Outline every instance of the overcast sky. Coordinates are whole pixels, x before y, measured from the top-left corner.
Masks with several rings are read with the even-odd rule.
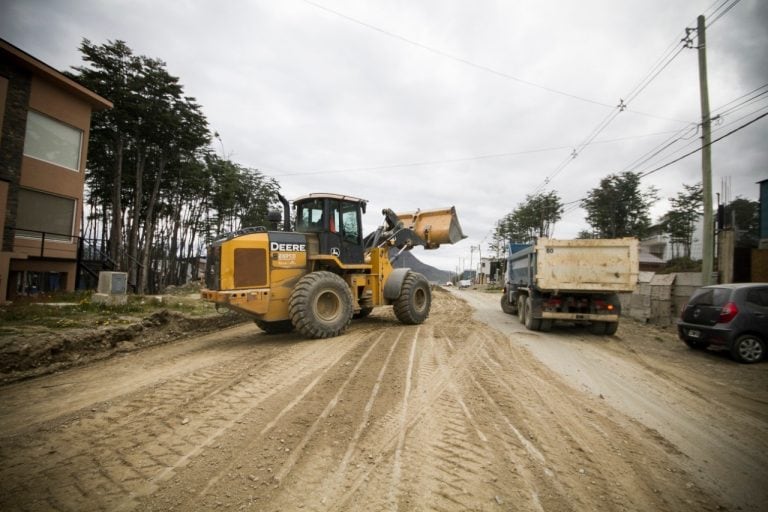
[[[5,0],[0,7],[0,36],[61,71],[82,64],[78,46],[84,37],[98,44],[120,38],[137,53],[160,59],[202,106],[211,127],[222,137],[213,147],[235,161],[276,178],[288,199],[312,192],[344,193],[370,200],[365,222],[369,231],[381,222],[380,209],[408,210],[456,206],[467,240],[434,251],[414,250],[416,257],[448,271],[477,262],[479,245],[484,257],[495,223],[532,193],[555,190],[566,204],[578,201],[606,175],[627,170],[651,171],[698,147],[700,113],[697,50],[681,49],[686,27],[695,27],[697,15],[707,15],[707,51],[711,109],[724,114],[714,126],[713,140],[768,112],[768,1],[735,0],[509,0],[505,1],[413,0],[375,1],[331,0],[231,1]],[[768,119],[764,118],[713,144],[713,190],[757,201],[757,181],[768,178]],[[700,152],[643,178],[643,185],[658,187],[662,199],[653,210],[654,221],[668,209],[667,198],[701,180],[701,157]],[[574,203],[554,229],[557,238],[572,238],[587,227],[582,210]],[[681,139],[648,161],[647,155],[677,139]],[[621,99],[628,107],[612,118]]]

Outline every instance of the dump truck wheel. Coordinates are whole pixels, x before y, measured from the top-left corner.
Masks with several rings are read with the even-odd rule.
[[[324,338],[336,336],[342,333],[350,322],[353,314],[352,301],[352,294],[346,282],[339,276],[330,272],[321,271],[310,273],[301,278],[295,287],[289,299],[289,315],[294,326],[302,335],[312,338]]]
[[[533,309],[532,304],[533,300],[531,297],[527,297],[525,301],[525,327],[529,330],[536,331],[540,330],[541,326],[541,319],[535,319],[533,316]]]
[[[617,331],[619,323],[617,322],[610,322],[606,324],[606,330],[605,334],[610,336],[614,335]]]
[[[513,315],[517,313],[517,308],[508,302],[506,292],[501,297],[501,308],[504,313]]]
[[[597,335],[606,335],[607,322],[592,322],[589,326],[590,333]]]
[[[518,319],[521,324],[525,324],[526,301],[526,296],[520,295],[517,301],[517,313]]]
[[[359,312],[353,314],[353,319],[362,319],[370,315],[374,308],[370,307],[362,307]]]
[[[257,326],[267,334],[276,334],[287,333],[293,331],[294,327],[290,320],[278,321],[272,321],[254,320]]]
[[[394,302],[393,307],[395,315],[401,323],[412,325],[423,323],[427,318],[429,314],[431,305],[431,292],[429,284],[425,277],[418,273],[412,272],[408,272],[401,287],[400,295]]]

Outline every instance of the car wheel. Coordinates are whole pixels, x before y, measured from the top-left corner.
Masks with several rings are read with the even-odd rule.
[[[743,363],[755,363],[761,360],[765,354],[765,343],[757,336],[750,334],[740,336],[736,339],[731,348],[731,354],[736,361]]]

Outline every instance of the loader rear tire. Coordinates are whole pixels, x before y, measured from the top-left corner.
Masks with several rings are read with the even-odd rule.
[[[423,323],[427,318],[429,314],[431,306],[431,292],[429,283],[423,275],[413,272],[408,272],[402,284],[399,297],[395,301],[393,305],[394,312],[399,321],[405,324],[414,325]]]
[[[272,321],[254,320],[257,326],[266,333],[271,335],[276,334],[287,333],[293,331],[294,327],[290,320],[278,321]]]
[[[343,332],[351,321],[353,310],[352,304],[353,298],[347,283],[338,275],[325,271],[319,271],[307,274],[298,281],[289,299],[289,315],[294,326],[302,335],[312,338],[325,338],[337,336]]]

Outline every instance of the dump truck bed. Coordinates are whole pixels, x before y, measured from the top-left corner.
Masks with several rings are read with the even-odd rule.
[[[638,242],[636,238],[561,240],[539,238],[535,246],[511,255],[509,259],[513,282],[529,284],[531,279],[536,288],[542,291],[563,292],[629,292],[634,290],[638,278],[639,266]]]

